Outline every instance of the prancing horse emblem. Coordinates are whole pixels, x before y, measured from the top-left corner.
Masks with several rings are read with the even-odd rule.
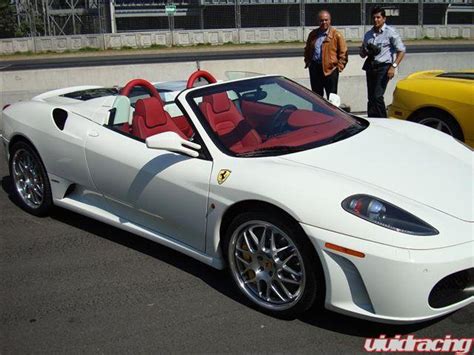
[[[227,169],[221,169],[218,174],[217,179],[217,181],[219,185],[223,184],[230,175],[231,173],[231,171]]]

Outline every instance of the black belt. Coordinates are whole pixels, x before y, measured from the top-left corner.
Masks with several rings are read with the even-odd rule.
[[[393,63],[381,63],[377,62],[373,61],[375,62],[371,62],[371,66],[374,68],[377,68],[391,65]]]

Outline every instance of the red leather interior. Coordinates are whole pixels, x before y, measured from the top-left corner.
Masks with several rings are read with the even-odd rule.
[[[127,133],[131,134],[132,128],[128,122],[125,122],[120,128],[121,131]]]
[[[193,73],[192,73],[188,79],[187,83],[186,88],[192,88],[197,80],[200,78],[202,78],[208,81],[208,83],[215,83],[218,81],[209,72],[202,70],[198,70]]]
[[[227,148],[234,152],[248,151],[262,143],[262,140],[258,133],[246,121],[230,99],[228,97],[226,92],[205,96],[200,106],[203,113],[207,119],[211,127],[217,134]]]
[[[250,125],[254,128],[261,134],[269,131],[272,122],[272,118],[280,107],[258,102],[251,101],[245,100],[241,100],[241,107],[242,113],[246,118]]]
[[[298,129],[294,131],[275,137],[269,139],[260,145],[259,149],[269,148],[275,146],[300,146],[331,137],[341,130],[350,126],[350,123],[342,120],[333,120],[321,125],[317,124]]]
[[[295,128],[299,128],[329,123],[333,121],[334,117],[328,115],[320,112],[316,112],[303,109],[294,111],[288,118],[288,123],[291,127]]]
[[[191,126],[188,121],[188,119],[184,116],[176,116],[178,117],[173,117],[172,119],[180,130],[189,138],[191,138],[193,135],[193,130]]]
[[[158,98],[160,98],[159,94],[155,87],[148,81],[143,79],[134,79],[130,81],[120,90],[120,95],[126,96],[128,97],[134,88],[138,86],[141,87],[145,88],[151,96]]]
[[[183,132],[178,128],[169,115],[164,109],[161,100],[154,97],[144,99],[140,99],[136,102],[135,109],[133,116],[131,133],[136,136],[142,139],[145,139],[150,136],[160,133],[170,131],[177,133],[181,137],[185,139],[187,138]]]

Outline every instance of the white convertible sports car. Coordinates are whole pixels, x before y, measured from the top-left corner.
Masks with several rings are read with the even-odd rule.
[[[228,267],[238,289],[260,309],[278,316],[291,316],[307,312],[318,299],[329,309],[362,318],[391,323],[418,322],[446,314],[471,303],[474,299],[473,236],[473,152],[450,136],[417,124],[395,120],[359,118],[344,112],[303,87],[281,76],[262,76],[217,83],[210,73],[198,71],[189,78],[186,88],[167,105],[154,86],[141,78],[133,80],[120,90],[100,87],[74,87],[44,93],[26,102],[15,103],[3,109],[1,131],[18,204],[33,215],[45,215],[53,204],[74,211],[163,244],[219,269]],[[195,80],[202,77],[208,81],[208,85],[193,88]],[[137,90],[147,91],[136,102]]]

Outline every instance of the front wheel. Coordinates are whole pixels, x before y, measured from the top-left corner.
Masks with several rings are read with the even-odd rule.
[[[307,238],[296,223],[284,217],[261,212],[251,212],[238,215],[230,225],[226,234],[227,256],[232,276],[240,292],[261,309],[276,316],[297,316],[312,306],[318,294],[322,295],[324,291],[324,285],[314,249]]]
[[[52,201],[51,188],[45,168],[38,154],[32,146],[25,142],[21,141],[14,144],[11,150],[9,165],[11,178],[12,178],[14,187],[13,192],[14,196],[18,203],[23,209],[32,214],[38,216],[42,216],[47,214],[52,205]]]

